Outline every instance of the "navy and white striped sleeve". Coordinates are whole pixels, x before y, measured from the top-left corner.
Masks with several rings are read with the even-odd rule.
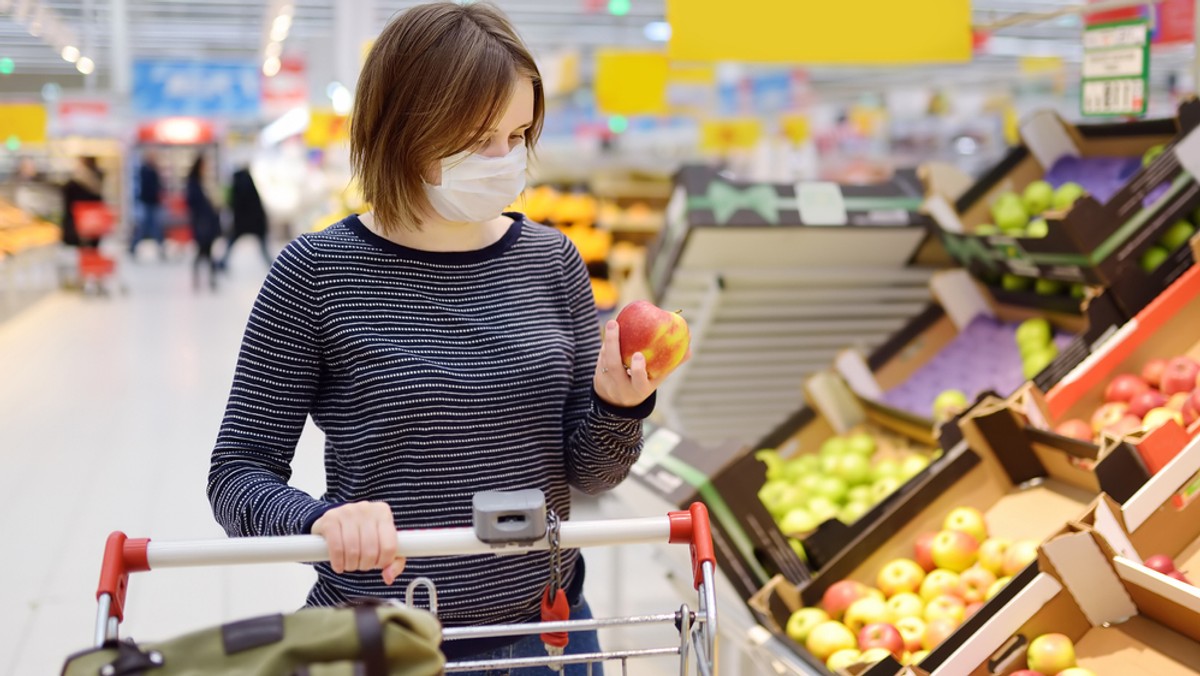
[[[593,382],[601,341],[594,298],[586,268],[575,246],[564,238],[564,277],[575,336],[575,359],[571,392],[565,408],[564,432],[566,436],[566,465],[568,481],[573,486],[589,494],[595,494],[613,488],[625,479],[632,465],[636,462],[642,447],[642,420],[653,412],[656,398],[653,394],[642,404],[629,408],[617,407],[603,401],[594,391]]]
[[[318,301],[314,283],[313,252],[302,237],[289,244],[277,258],[255,302],[244,335],[225,416],[212,455],[207,492],[216,519],[229,536],[291,535],[301,533],[330,506],[289,485],[294,452],[318,390],[321,368]]]

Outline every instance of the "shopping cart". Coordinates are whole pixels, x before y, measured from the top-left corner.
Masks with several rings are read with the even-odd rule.
[[[510,555],[550,549],[552,566],[563,549],[663,542],[690,545],[693,585],[699,596],[695,612],[685,603],[675,612],[629,617],[444,628],[443,639],[459,639],[540,635],[549,643],[572,632],[650,625],[675,625],[679,634],[678,645],[569,655],[551,649],[545,657],[448,662],[446,673],[545,666],[557,670],[568,664],[593,664],[618,661],[625,675],[629,659],[677,655],[682,676],[688,674],[693,661],[700,676],[713,675],[716,654],[717,612],[714,588],[715,564],[708,513],[703,503],[693,503],[687,511],[673,511],[662,517],[574,522],[560,522],[552,510],[547,512],[541,491],[488,492],[475,496],[474,527],[397,531],[398,556],[417,557],[485,554]],[[100,647],[117,640],[124,613],[129,573],[165,568],[260,563],[311,562],[328,560],[326,544],[321,536],[252,537],[186,542],[152,542],[149,538],[133,539],[114,531],[107,540],[97,594],[98,606],[94,641]],[[412,605],[413,591],[423,587],[429,592],[430,612],[437,614],[437,594],[432,582],[420,577],[408,586],[407,602]]]
[[[85,291],[95,288],[103,293],[107,291],[107,284],[114,279],[116,270],[116,260],[102,253],[99,248],[100,240],[114,231],[116,221],[115,214],[104,202],[94,201],[81,201],[74,204],[72,209],[76,230],[81,241],[88,244],[81,245],[78,250],[78,277]]]

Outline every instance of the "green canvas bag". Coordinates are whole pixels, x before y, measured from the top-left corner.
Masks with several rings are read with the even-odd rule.
[[[434,676],[443,673],[445,661],[440,651],[441,627],[435,616],[426,611],[402,605],[369,604],[343,608],[306,608],[290,614],[278,614],[245,620],[198,631],[170,640],[140,646],[128,640],[108,642],[105,646],[82,651],[67,658],[62,676],[208,676],[217,674],[233,676]]]

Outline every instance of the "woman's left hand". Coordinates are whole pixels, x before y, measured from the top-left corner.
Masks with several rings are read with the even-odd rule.
[[[603,340],[594,376],[594,387],[597,394],[607,403],[616,407],[631,408],[643,403],[677,368],[687,362],[691,356],[690,348],[682,361],[669,371],[651,379],[648,375],[644,356],[639,352],[632,355],[630,368],[626,368],[622,362],[619,338],[619,324],[615,321],[609,321],[606,325]]]

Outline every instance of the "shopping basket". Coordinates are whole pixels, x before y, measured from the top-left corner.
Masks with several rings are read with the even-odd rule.
[[[624,674],[630,659],[660,656],[678,656],[681,674],[689,674],[693,662],[700,676],[710,676],[714,672],[717,614],[714,585],[715,563],[708,513],[703,503],[693,503],[687,511],[670,511],[666,516],[562,523],[552,511],[547,512],[541,491],[487,492],[475,496],[474,527],[397,531],[397,554],[408,558],[486,554],[511,555],[537,550],[550,550],[553,563],[562,549],[652,543],[688,544],[690,548],[693,585],[698,594],[696,611],[683,604],[676,612],[628,617],[442,628],[442,639],[541,636],[632,626],[674,625],[680,634],[678,643],[663,647],[605,651],[583,654],[549,654],[540,657],[449,662],[444,670],[448,673],[493,669],[511,669],[544,666],[559,670],[563,665],[620,662]],[[166,568],[259,563],[309,562],[328,560],[326,545],[321,536],[249,537],[200,541],[156,542],[147,538],[133,539],[114,531],[107,540],[97,594],[98,606],[94,639],[95,646],[111,645],[118,640],[130,573]],[[420,577],[409,586],[407,600],[411,605],[414,589],[424,587],[429,591],[430,613],[437,614],[437,594],[432,582]]]
[[[81,201],[74,204],[72,209],[76,230],[81,241],[85,243],[98,243],[100,239],[112,233],[115,227],[116,218],[111,208],[102,201]],[[102,253],[96,245],[85,245],[78,248],[78,276],[86,291],[94,286],[102,292],[106,291],[105,284],[115,276],[116,260]]]

